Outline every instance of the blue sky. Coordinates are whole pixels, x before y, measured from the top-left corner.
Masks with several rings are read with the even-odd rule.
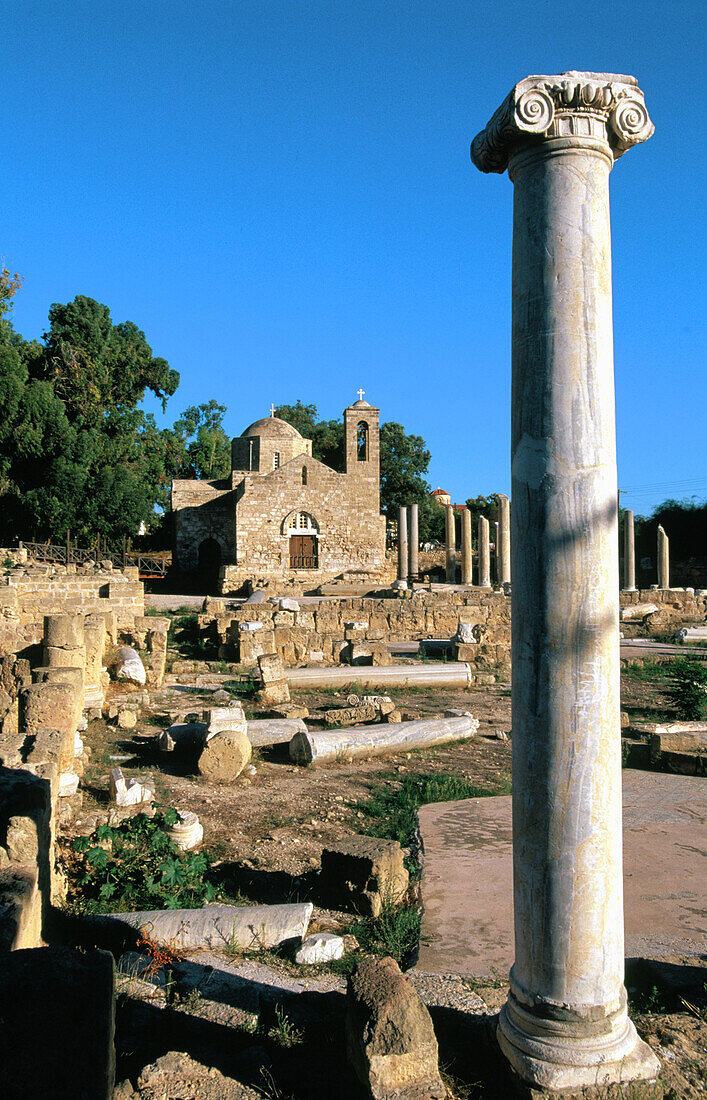
[[[510,289],[512,186],[507,177],[483,176],[469,162],[468,144],[515,82],[528,74],[577,69],[634,73],[657,129],[653,138],[621,159],[611,174],[619,479],[625,505],[645,514],[667,496],[707,498],[704,278],[704,8],[698,3],[475,2],[352,0],[189,0],[9,0],[3,6],[4,124],[0,261],[25,277],[14,311],[16,327],[27,337],[42,336],[50,303],[86,294],[108,304],[115,320],[133,320],[182,377],[165,419],[171,424],[185,406],[215,398],[228,407],[226,429],[236,435],[275,404],[300,399],[317,404],[322,418],[338,417],[361,385],[382,416],[424,436],[432,452],[429,480],[448,489],[456,500],[510,488]]]

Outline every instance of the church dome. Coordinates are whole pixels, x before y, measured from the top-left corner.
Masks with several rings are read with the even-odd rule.
[[[301,434],[291,424],[277,417],[267,417],[256,421],[243,432],[241,438],[256,437],[268,439],[302,439]]]

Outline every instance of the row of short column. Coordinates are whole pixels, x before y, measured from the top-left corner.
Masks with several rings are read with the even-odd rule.
[[[624,591],[636,591],[634,514],[632,510],[627,510],[624,514]],[[657,561],[658,589],[668,589],[670,585],[669,554],[669,539],[663,527],[659,526],[657,532]]]
[[[419,545],[419,516],[417,504],[399,507],[398,520],[398,581],[415,581],[419,575],[418,549]],[[496,567],[498,585],[510,584],[511,575],[510,562],[510,501],[507,496],[499,495],[499,521],[495,523]],[[478,549],[477,586],[491,588],[490,526],[488,518],[480,516],[477,529]],[[472,585],[473,578],[472,518],[468,507],[461,510],[461,584]],[[456,518],[454,507],[448,504],[445,508],[445,546],[446,582],[453,584],[457,581]]]

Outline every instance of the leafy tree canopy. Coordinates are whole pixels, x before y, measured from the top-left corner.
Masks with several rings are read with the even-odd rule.
[[[167,442],[151,416],[137,407],[148,388],[164,403],[176,388],[180,377],[163,359],[154,357],[143,333],[131,322],[112,324],[108,307],[82,295],[65,305],[53,304],[43,342],[26,342],[15,332],[7,316],[9,301],[20,282],[4,272],[0,278],[0,399],[4,413],[0,427],[0,533],[5,542],[17,537],[62,537],[68,528],[78,537],[134,535],[142,522],[151,522],[156,504],[166,504],[169,480],[165,465]]]
[[[231,453],[230,440],[223,427],[223,418],[227,411],[226,407],[212,399],[200,405],[188,407],[175,423],[171,432],[164,435],[170,451],[167,463],[174,477],[184,478],[215,479],[226,477],[231,470]]]

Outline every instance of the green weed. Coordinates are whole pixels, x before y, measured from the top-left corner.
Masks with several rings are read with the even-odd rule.
[[[379,916],[374,918],[362,918],[356,921],[350,926],[350,930],[356,937],[363,951],[375,955],[392,956],[402,967],[410,959],[416,949],[419,938],[421,919],[420,913],[414,908],[385,903]]]
[[[508,784],[503,783],[493,790],[477,787],[458,775],[440,772],[426,775],[406,775],[393,785],[380,781],[372,782],[369,786],[371,794],[369,798],[354,805],[353,809],[363,813],[368,820],[362,830],[369,835],[398,840],[403,847],[408,847],[413,841],[417,828],[417,813],[420,806],[430,803],[482,797],[508,793],[510,789]],[[395,773],[388,773],[383,779],[399,779]]]
[[[643,682],[663,682],[669,679],[672,673],[673,662],[637,661],[632,661],[622,665],[621,672],[622,678]]]
[[[707,666],[698,661],[679,658],[672,663],[674,682],[669,694],[681,719],[691,721],[699,720],[707,715]]]
[[[70,882],[68,900],[72,907],[88,912],[189,908],[199,907],[218,898],[218,891],[210,880],[210,862],[207,853],[182,852],[170,839],[166,830],[177,822],[177,812],[171,808],[150,818],[142,813],[115,826],[101,825],[89,836],[75,838],[70,846],[70,857],[67,861]]]

